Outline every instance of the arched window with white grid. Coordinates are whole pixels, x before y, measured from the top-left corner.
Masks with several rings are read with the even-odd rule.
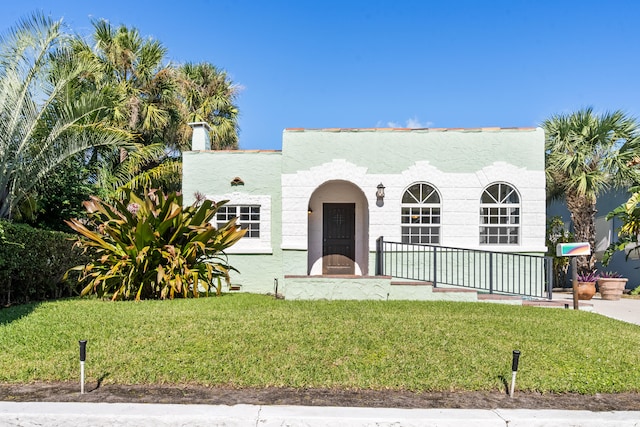
[[[440,223],[441,225],[441,199],[437,190],[432,186],[426,183],[415,183],[408,187],[405,191],[402,198],[401,209],[401,233],[402,243],[427,244],[440,244],[441,236]]]
[[[521,207],[520,202],[520,197],[514,187],[505,183],[495,183],[488,186],[482,193],[480,207],[480,226],[479,241],[481,245],[515,245],[519,244]]]

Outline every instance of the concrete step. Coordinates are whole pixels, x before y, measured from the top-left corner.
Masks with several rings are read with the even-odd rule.
[[[546,299],[533,299],[516,295],[490,294],[476,289],[444,285],[433,287],[433,282],[429,281],[391,280],[391,286],[404,287],[411,287],[417,289],[424,287],[425,289],[430,288],[428,293],[435,294],[439,294],[440,296],[433,295],[433,300],[446,300],[473,301],[504,304],[529,306],[556,308],[573,308],[572,304],[567,306],[566,302],[560,301],[554,301]],[[593,305],[587,302],[580,301],[579,309],[586,311],[593,311]]]
[[[484,301],[513,301],[517,300],[518,301],[522,301],[522,297],[513,295],[494,294],[484,293],[479,293],[478,295],[478,299]]]
[[[437,287],[433,289],[434,294],[435,293],[478,293],[477,290],[465,288],[443,287]]]
[[[394,280],[392,281],[391,282],[391,286],[433,286],[433,282],[427,281],[400,281]]]

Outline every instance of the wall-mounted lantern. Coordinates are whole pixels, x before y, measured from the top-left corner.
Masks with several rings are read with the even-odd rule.
[[[231,185],[233,186],[244,185],[244,181],[239,177],[237,176],[231,181]]]
[[[377,199],[381,200],[384,199],[385,195],[385,187],[381,182],[377,187],[376,195]]]

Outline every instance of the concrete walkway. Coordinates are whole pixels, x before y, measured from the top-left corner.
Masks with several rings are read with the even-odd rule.
[[[289,426],[321,427],[328,426],[470,426],[495,427],[542,426],[640,426],[640,412],[602,412],[547,410],[510,410],[405,409],[323,407],[238,405],[234,406],[95,403],[0,402],[0,425],[5,426],[132,426],[150,427],[179,426],[258,426],[262,427]]]
[[[617,301],[605,300],[601,299],[598,293],[590,301],[580,301],[580,309],[589,311],[633,324],[640,325],[640,299],[623,298]],[[573,308],[573,298],[571,292],[553,292],[553,301],[563,302],[569,306],[569,308]]]

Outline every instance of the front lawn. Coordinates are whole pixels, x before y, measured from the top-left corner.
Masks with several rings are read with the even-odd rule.
[[[0,309],[0,382],[17,383],[40,381],[77,381],[79,376],[78,339],[88,339],[86,369],[87,381],[124,384],[194,384],[215,386],[368,389],[397,389],[417,391],[504,390],[511,377],[511,356],[514,349],[522,351],[517,389],[544,392],[575,392],[584,393],[640,391],[640,327],[594,314],[569,310],[480,303],[410,302],[283,301],[260,295],[238,294],[189,300],[111,303],[94,299],[75,299]]]

